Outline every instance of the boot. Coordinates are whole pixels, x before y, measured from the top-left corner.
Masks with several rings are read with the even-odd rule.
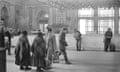
[[[73,64],[69,61],[64,62],[67,64]]]
[[[20,70],[24,70],[24,67],[22,66],[20,66]]]
[[[31,68],[27,66],[26,66],[25,70],[31,70]]]

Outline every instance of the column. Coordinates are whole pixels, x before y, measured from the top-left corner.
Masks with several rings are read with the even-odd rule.
[[[98,8],[94,8],[94,31],[97,35],[98,33]]]
[[[117,35],[119,34],[119,8],[118,7],[114,7],[114,34]]]
[[[29,29],[32,30],[32,23],[33,17],[32,19],[33,15],[33,8],[31,7],[29,7]]]
[[[48,25],[52,25],[54,23],[53,20],[53,13],[55,13],[53,10],[53,8],[49,8],[49,18]]]
[[[5,42],[4,37],[4,31],[2,27],[0,30],[1,30],[0,35],[0,72],[6,72],[6,49],[4,48],[5,44],[4,40]]]

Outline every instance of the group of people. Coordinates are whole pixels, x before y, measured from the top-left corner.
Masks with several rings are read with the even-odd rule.
[[[67,64],[71,64],[71,63],[68,59],[66,51],[66,46],[68,45],[65,39],[65,34],[66,36],[67,29],[65,28],[62,29],[59,37],[59,51],[57,48],[56,40],[55,35],[52,30],[51,28],[47,27],[48,32],[45,35],[40,31],[37,32],[37,36],[35,37],[31,46],[30,47],[29,41],[27,37],[28,33],[27,35],[27,31],[24,31],[22,32],[17,45],[15,51],[15,64],[19,65],[21,70],[31,70],[30,66],[36,66],[37,68],[37,72],[42,72],[47,69],[51,69],[51,66],[53,62],[54,58],[54,57],[56,53],[59,54],[59,57],[62,53],[64,56],[66,65]]]
[[[59,38],[59,48],[56,47],[58,47],[56,43],[56,38],[54,33],[52,29],[53,28],[47,27],[47,33],[43,34],[40,30],[37,32],[37,36],[34,39],[32,45],[29,44],[28,35],[27,31],[25,31],[21,32],[19,40],[15,49],[15,64],[19,65],[21,70],[31,70],[30,66],[36,66],[37,68],[37,72],[42,72],[47,69],[51,69],[51,66],[54,61],[56,55],[57,57],[58,55],[58,59],[60,55],[63,54],[65,61],[66,64],[71,64],[71,63],[68,59],[68,57],[66,51],[66,46],[68,46],[67,41],[66,43],[66,38],[67,28],[63,28],[60,33]],[[112,40],[113,34],[111,28],[107,28],[109,29],[105,32],[104,39],[104,51],[106,51],[107,52],[110,47],[111,43],[111,38]],[[9,55],[11,54],[10,50],[11,46],[11,36],[9,31],[4,32],[3,28],[2,30],[1,28],[0,35],[0,39],[4,39],[4,35],[8,37],[8,43],[7,45],[1,44],[4,43],[4,40],[0,40],[1,41],[0,46],[5,47],[8,49],[8,53]],[[76,40],[76,49],[77,51],[81,51],[81,33],[77,30],[75,28],[74,33],[74,37]]]
[[[108,28],[104,35],[104,51],[106,52],[111,51],[115,51],[115,44],[111,42],[111,40],[113,36],[113,34],[111,28]],[[74,37],[76,41],[76,49],[77,51],[81,51],[81,43],[82,37],[80,36],[82,36],[80,32],[81,31],[79,31],[75,29],[74,32]]]
[[[0,30],[0,37],[1,41],[0,39],[1,43],[0,41],[1,45],[1,46],[6,47],[4,48],[8,51],[8,55],[11,55],[11,50],[12,44],[11,46],[12,41],[11,41],[14,36],[16,35],[20,35],[20,30],[18,28],[18,32],[17,30],[15,34],[15,30],[11,28],[6,27],[5,29],[5,27],[1,27]]]
[[[8,50],[8,55],[11,55],[11,34],[9,30],[5,30],[2,26],[0,29],[0,45],[1,47],[5,47],[6,50]]]

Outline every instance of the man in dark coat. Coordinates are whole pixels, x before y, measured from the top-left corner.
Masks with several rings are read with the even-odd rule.
[[[78,30],[74,30],[74,37],[76,40],[76,49],[77,51],[81,51],[81,34]]]
[[[105,36],[104,41],[104,51],[106,51],[107,53],[109,46],[110,48],[110,45],[113,34],[111,30],[111,28],[107,28],[109,29],[105,32],[104,38]]]
[[[66,51],[66,46],[68,45],[65,39],[67,30],[66,28],[63,28],[60,34],[59,41],[59,47],[61,52],[64,56],[64,57],[66,64],[71,64],[68,59]]]
[[[27,36],[27,33],[28,32],[24,31],[23,30],[22,35],[19,39],[19,41],[16,48],[15,52],[16,56],[15,55],[16,59],[15,63],[18,65],[20,65],[20,69],[22,70],[26,69],[24,70],[30,70],[31,68],[27,66],[30,66],[31,64],[30,51],[30,47]]]
[[[11,55],[11,35],[9,31],[5,31],[7,32],[5,34],[8,39],[8,42],[7,45],[8,43],[7,47],[8,51],[8,55]]]
[[[0,47],[4,47],[3,48],[5,47],[5,41],[4,36],[5,38],[3,26],[0,31]]]

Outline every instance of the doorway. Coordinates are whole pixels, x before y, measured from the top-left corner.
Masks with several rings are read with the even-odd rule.
[[[46,32],[47,30],[47,28],[48,24],[39,24],[39,28],[42,32]]]
[[[84,19],[80,19],[78,23],[80,24],[78,24],[79,26],[79,30],[81,33],[82,34],[86,34],[86,20]]]
[[[1,13],[1,18],[3,21],[4,26],[7,27],[8,25],[8,9],[4,6],[3,8],[2,6]]]

